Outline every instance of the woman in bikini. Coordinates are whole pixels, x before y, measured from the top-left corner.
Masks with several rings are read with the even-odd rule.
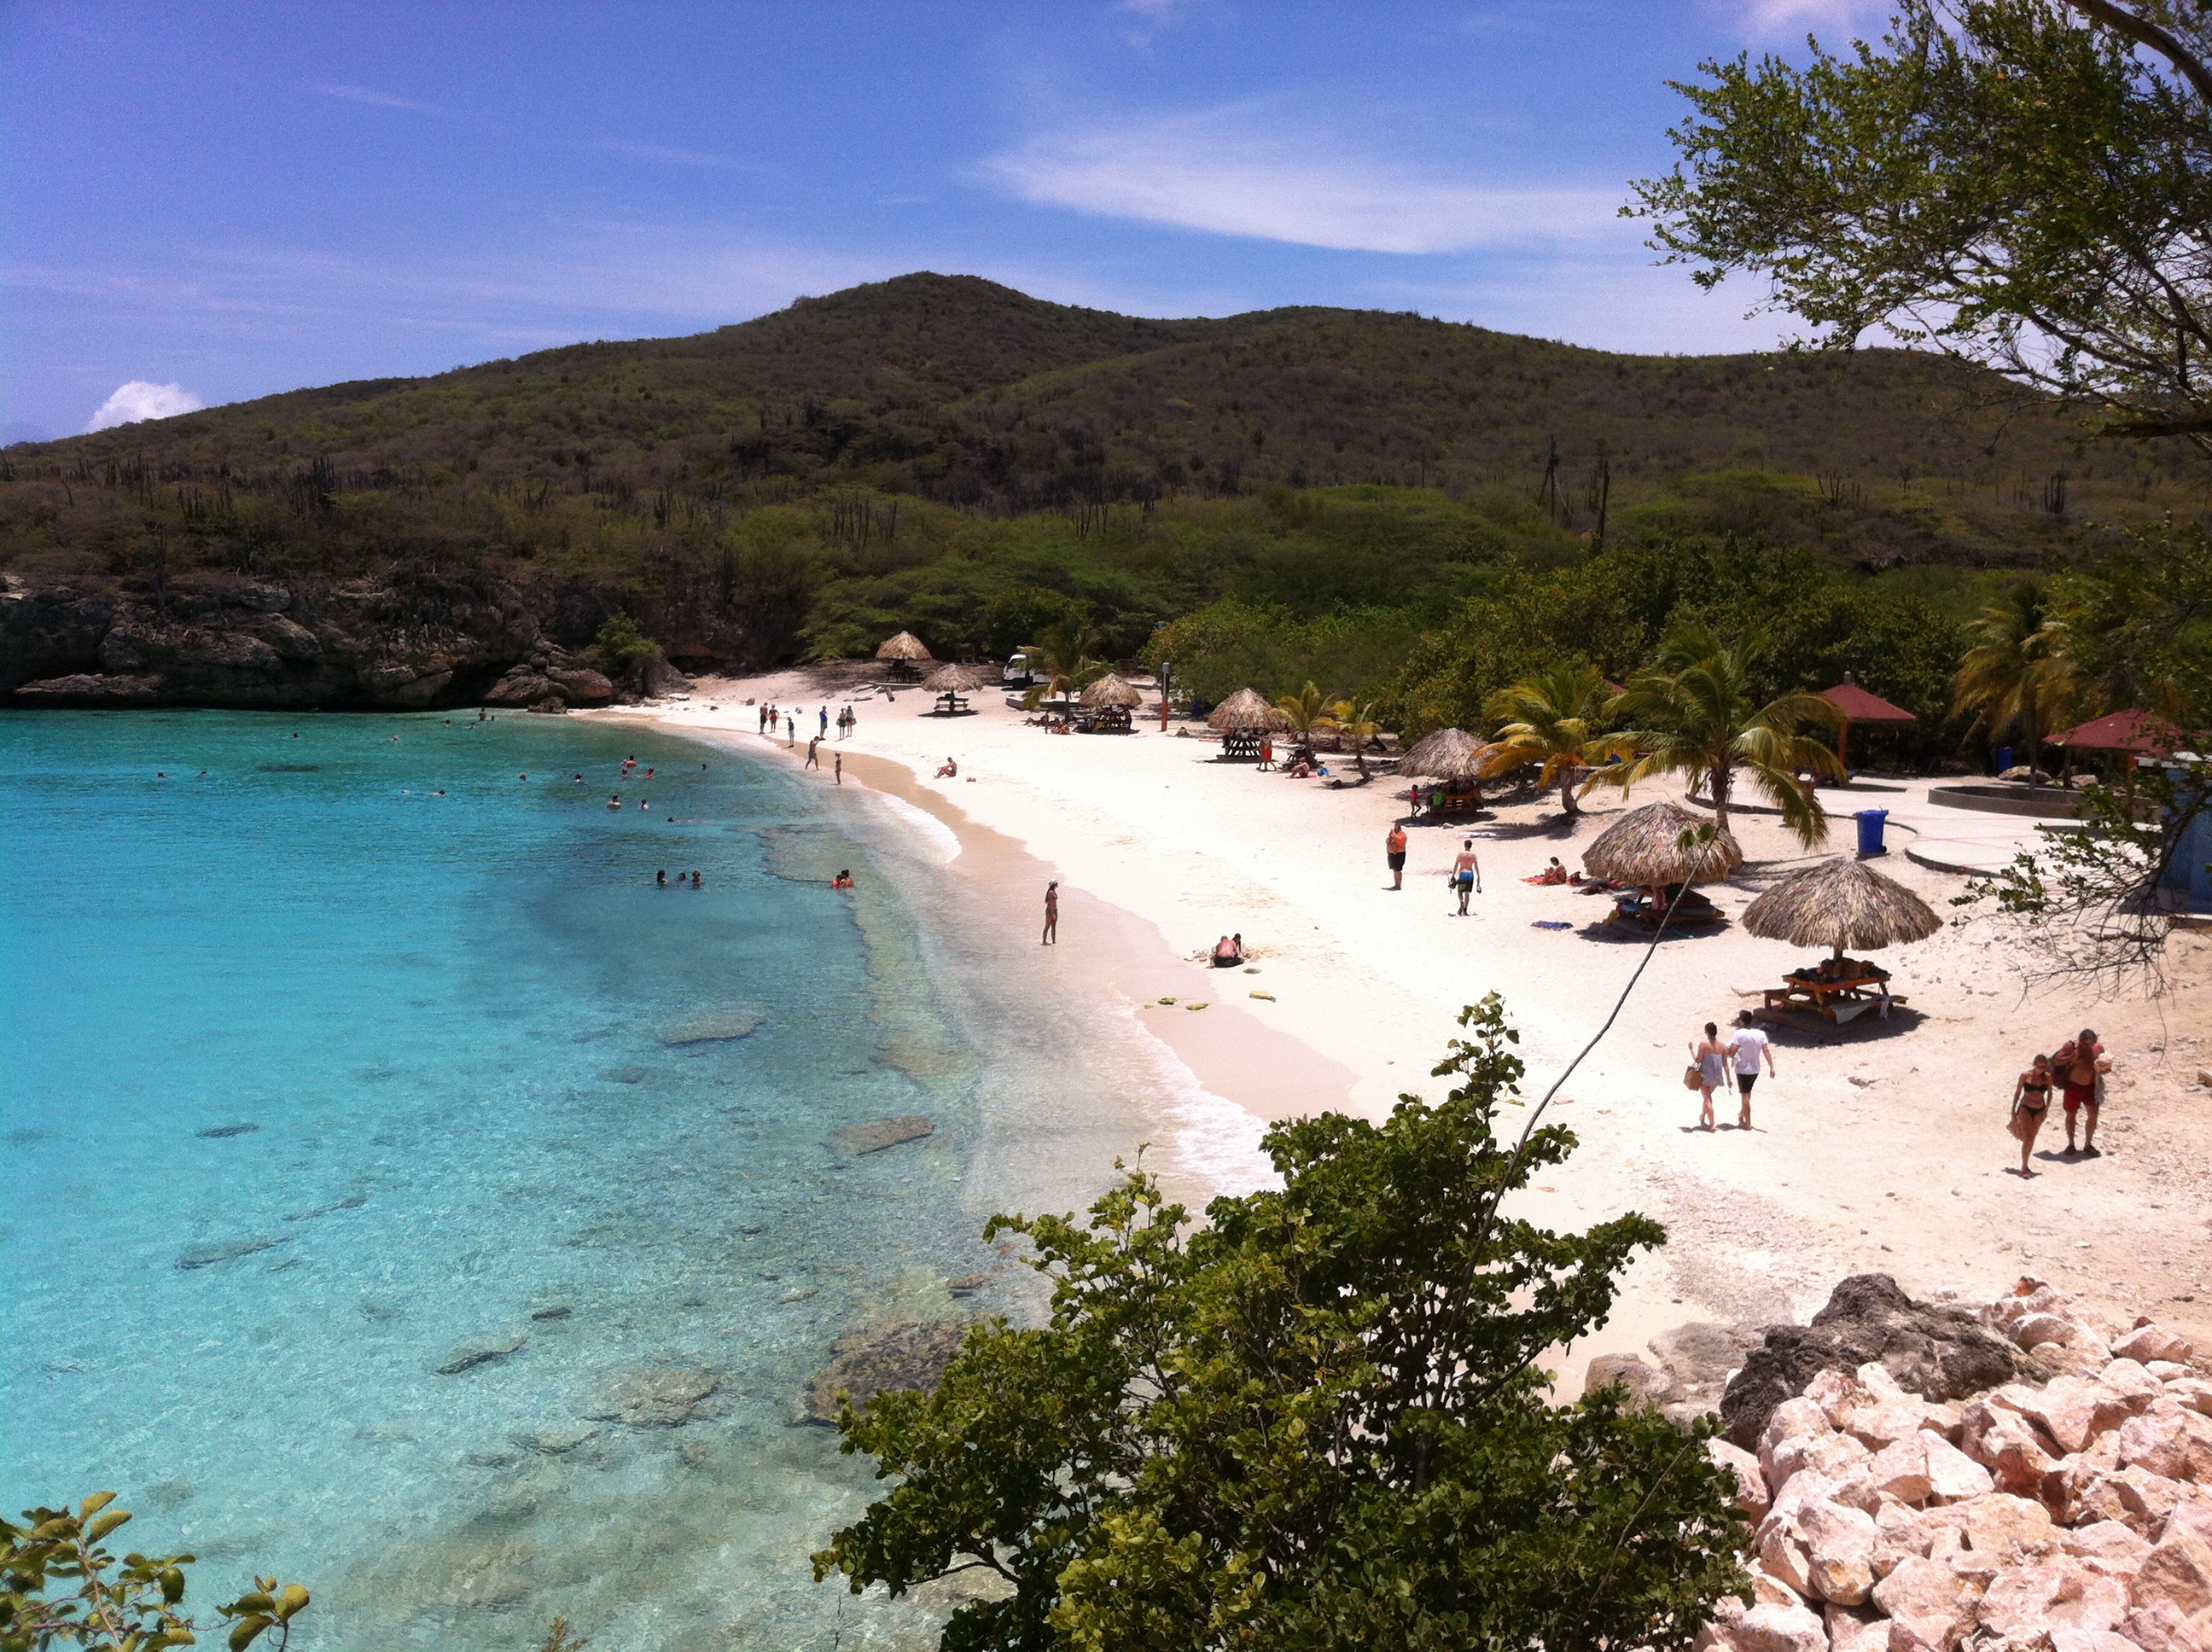
[[[2021,1174],[2025,1179],[2037,1175],[2029,1163],[2032,1151],[2049,1106],[2051,1090],[2055,1082],[2048,1054],[2035,1055],[2031,1069],[2018,1075],[2008,1127],[2021,1142]]]

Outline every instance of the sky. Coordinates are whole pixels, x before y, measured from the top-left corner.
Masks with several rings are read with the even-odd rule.
[[[570,342],[699,332],[860,282],[921,269],[982,275],[1043,298],[1152,316],[1219,315],[1294,303],[1407,310],[1613,349],[1694,353],[1767,347],[1789,334],[1788,318],[1745,318],[1761,294],[1737,281],[1706,295],[1642,246],[1648,229],[1617,216],[1632,179],[1666,171],[1682,101],[1665,82],[1694,76],[1699,62],[1879,26],[1854,0],[1479,0],[1306,4],[1254,0],[720,3],[138,3],[0,0],[0,441],[42,438],[311,385],[431,372]]]

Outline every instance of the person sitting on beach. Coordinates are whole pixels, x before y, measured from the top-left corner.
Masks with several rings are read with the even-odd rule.
[[[957,776],[957,762],[949,755],[945,762],[936,772],[935,778],[952,778]]]
[[[1216,944],[1212,953],[1212,963],[1214,968],[1234,968],[1243,963],[1243,958],[1240,934],[1236,936],[1224,935]]]
[[[1541,885],[1563,885],[1569,882],[1568,873],[1558,858],[1552,857],[1547,866],[1540,873],[1522,879],[1527,883]]]

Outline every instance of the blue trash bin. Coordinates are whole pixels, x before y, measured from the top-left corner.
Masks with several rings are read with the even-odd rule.
[[[1866,810],[1855,812],[1854,817],[1857,824],[1857,853],[1861,859],[1879,856],[1886,853],[1883,839],[1887,810]]]

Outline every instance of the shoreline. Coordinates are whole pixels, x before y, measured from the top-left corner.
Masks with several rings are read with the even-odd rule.
[[[1889,1272],[1916,1297],[1992,1300],[2022,1271],[2043,1272],[2123,1315],[2150,1311],[2190,1334],[2212,1333],[2212,1094],[2192,1081],[2212,1056],[2212,947],[2203,935],[2176,934],[2167,1000],[2117,1004],[2027,977],[2012,934],[1983,921],[1884,955],[1913,1004],[1899,1021],[1842,1036],[1776,1033],[1778,1072],[1757,1091],[1757,1129],[1699,1131],[1680,1082],[1683,1053],[1704,1019],[1725,1023],[1793,957],[1736,928],[1663,940],[1627,1008],[1554,1105],[1583,1143],[1576,1156],[1516,1200],[1516,1213],[1545,1226],[1581,1226],[1634,1207],[1664,1222],[1673,1242],[1630,1268],[1611,1324],[1565,1357],[1561,1388],[1579,1387],[1579,1362],[1689,1319],[1804,1320],[1849,1273]],[[1463,1005],[1499,991],[1535,1097],[1601,1022],[1644,946],[1593,924],[1600,902],[1521,881],[1555,853],[1568,863],[1620,811],[1679,788],[1591,794],[1580,817],[1562,819],[1555,796],[1500,805],[1466,828],[1416,826],[1405,890],[1389,893],[1380,838],[1401,809],[1386,784],[1336,793],[1212,761],[1212,746],[1146,725],[1123,738],[1047,736],[980,690],[974,715],[939,720],[911,687],[892,701],[864,694],[853,739],[825,742],[854,771],[978,847],[979,865],[1000,846],[1064,878],[1064,932],[1125,913],[1163,974],[1132,975],[1130,999],[1206,995],[1208,1012],[1134,1009],[1139,1023],[1176,1047],[1231,1016],[1302,1046],[1338,1071],[1321,1087],[1306,1071],[1263,1072],[1228,1038],[1217,1067],[1201,1048],[1189,1064],[1212,1090],[1270,1118],[1328,1105],[1378,1119],[1402,1090],[1421,1090]],[[2026,1184],[2002,1124],[2013,1070],[2085,1023],[2098,1026],[2119,1066],[2096,1158],[2051,1160]],[[701,682],[690,701],[590,716],[647,718],[672,732],[744,737],[795,763],[799,750],[757,734],[746,696],[812,709],[848,698],[811,672]],[[1740,814],[1733,823],[1751,864],[1713,894],[1731,914],[1774,878],[1819,855],[1849,852],[1849,820],[1810,855],[1769,818]],[[1212,976],[1177,956],[1241,929],[1260,970],[1224,1005]],[[1452,920],[1440,873],[1466,835],[1474,836],[1486,879],[1471,921]],[[1882,796],[1898,823],[1967,834],[1993,823],[1925,807],[1924,786]],[[1881,865],[1945,915],[1962,881],[1896,854]],[[927,777],[945,750],[960,759],[957,780]]]
[[[1160,1122],[1176,1132],[1175,1141],[1158,1144],[1179,1157],[1186,1177],[1204,1183],[1206,1194],[1247,1192],[1271,1176],[1255,1148],[1259,1133],[1273,1121],[1350,1107],[1356,1074],[1284,1029],[1263,1025],[1236,1002],[1266,980],[1241,972],[1200,971],[1177,955],[1158,925],[1073,883],[1057,865],[925,787],[913,768],[893,757],[847,750],[844,773],[860,808],[876,804],[896,831],[954,846],[945,869],[1011,932],[1041,931],[1042,892],[1048,879],[1061,880],[1061,945],[1048,948],[1031,941],[1038,966],[1059,991],[1108,1002],[1154,1055]],[[797,756],[779,741],[742,729],[700,727],[646,713],[641,718],[663,732],[792,770]],[[1208,1008],[1196,1014],[1182,1009],[1202,991]],[[1157,1005],[1165,996],[1179,1000],[1174,1011]]]

